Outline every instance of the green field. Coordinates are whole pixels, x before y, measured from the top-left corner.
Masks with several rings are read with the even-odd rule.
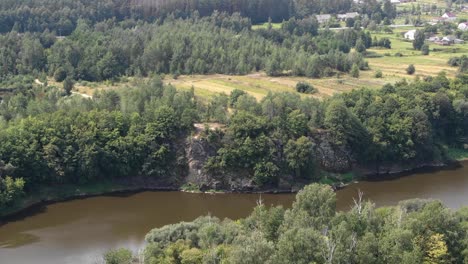
[[[219,93],[229,94],[234,89],[244,90],[259,99],[271,91],[284,92],[295,92],[295,85],[300,81],[307,81],[317,88],[319,92],[313,96],[319,98],[327,97],[337,93],[363,87],[372,88],[378,88],[387,83],[394,83],[403,79],[412,80],[417,77],[434,76],[443,70],[450,77],[455,77],[458,68],[448,66],[447,61],[452,57],[468,54],[468,44],[460,44],[449,46],[441,46],[430,43],[430,54],[425,56],[419,51],[413,49],[412,42],[406,40],[401,36],[404,32],[415,28],[409,27],[395,29],[393,33],[372,33],[379,39],[387,36],[392,42],[392,49],[372,48],[367,51],[381,55],[377,58],[367,58],[371,70],[361,71],[359,79],[355,79],[345,74],[338,77],[315,79],[300,77],[271,77],[263,73],[253,73],[245,76],[215,75],[201,75],[181,76],[175,80],[166,76],[165,83],[173,85],[180,89],[189,89],[194,86],[196,95],[203,97],[210,97]],[[416,69],[415,75],[407,75],[406,70],[409,64],[413,64]],[[375,78],[375,73],[378,69],[383,72],[383,78]],[[394,56],[400,52],[401,57]]]

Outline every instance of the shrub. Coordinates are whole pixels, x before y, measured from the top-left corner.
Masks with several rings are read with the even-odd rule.
[[[350,70],[350,75],[355,78],[359,78],[359,68],[357,64],[354,64],[352,67],[351,72]]]
[[[406,70],[407,74],[411,75],[415,73],[416,70],[414,65],[412,64],[410,64],[407,68]]]
[[[132,262],[132,253],[131,251],[127,249],[121,248],[122,249],[112,250],[105,253],[104,259],[106,264],[131,264]]]
[[[68,78],[66,78],[63,83],[63,88],[66,94],[69,95],[70,95],[72,90],[74,86],[74,83],[72,79]]]
[[[298,82],[296,85],[296,91],[300,93],[309,94],[313,94],[317,92],[317,89],[310,84],[311,83],[305,82]]]
[[[67,77],[67,73],[65,69],[61,67],[60,67],[55,71],[54,76],[55,81],[60,82],[64,81]]]
[[[422,55],[429,55],[429,46],[426,44],[425,44],[421,47],[421,51]]]
[[[382,78],[383,75],[381,70],[377,70],[375,74],[375,78]]]
[[[459,58],[457,57],[453,57],[448,60],[448,65],[452,66],[453,67],[459,66]]]

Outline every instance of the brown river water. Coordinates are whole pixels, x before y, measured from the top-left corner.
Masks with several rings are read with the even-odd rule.
[[[209,214],[222,218],[226,217],[236,219],[247,216],[260,198],[268,205],[282,205],[289,208],[295,196],[291,194],[194,194],[178,192],[143,192],[122,196],[102,196],[52,204],[37,209],[24,217],[0,226],[0,264],[8,264],[45,263],[49,264],[102,263],[100,260],[102,253],[111,248],[126,247],[136,251],[144,246],[144,235],[153,228],[181,221],[191,221],[199,216]],[[365,198],[370,199],[378,206],[397,204],[401,200],[416,198],[428,198],[441,199],[450,209],[468,205],[468,162],[462,162],[462,168],[414,174],[409,176],[387,181],[354,183],[337,192],[338,210],[349,209],[358,190],[364,192]]]

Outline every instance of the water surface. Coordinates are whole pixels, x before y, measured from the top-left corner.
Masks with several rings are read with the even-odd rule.
[[[0,227],[0,263],[22,264],[27,263],[50,264],[100,263],[101,254],[110,248],[125,247],[137,250],[142,247],[144,235],[153,228],[181,221],[190,221],[201,215],[209,214],[222,218],[238,219],[247,216],[260,198],[268,205],[282,205],[288,208],[292,203],[295,195],[287,194],[269,195],[247,194],[222,194],[216,195],[173,192],[143,192],[125,196],[103,196],[52,204],[41,208],[33,214]],[[358,189],[364,192],[365,198],[370,199],[379,206],[396,204],[401,200],[413,198],[430,198],[439,199],[452,208],[458,208],[468,204],[468,163],[464,162],[462,168],[435,172],[421,173],[389,181],[355,183],[337,192],[338,210],[346,210],[351,206]]]

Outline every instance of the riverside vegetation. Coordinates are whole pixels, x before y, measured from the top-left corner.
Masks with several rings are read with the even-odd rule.
[[[144,186],[174,188],[185,186],[207,189],[236,190],[292,190],[314,181],[330,183],[343,181],[353,171],[379,174],[431,164],[443,164],[454,153],[463,156],[468,126],[466,56],[453,59],[450,64],[459,68],[458,77],[449,79],[444,73],[411,82],[403,81],[383,86],[380,90],[359,89],[319,101],[306,94],[270,92],[260,100],[240,90],[234,90],[230,95],[220,94],[208,99],[195,96],[194,89],[177,90],[161,81],[163,75],[223,73],[228,74],[244,74],[262,70],[271,76],[283,75],[321,77],[351,72],[357,76],[369,67],[365,59],[367,47],[376,46],[389,48],[390,39],[373,39],[369,31],[362,30],[359,24],[394,19],[395,12],[387,0],[383,6],[372,0],[357,6],[346,0],[329,3],[290,0],[238,2],[228,9],[225,1],[206,1],[205,5],[195,1],[178,1],[152,6],[124,1],[61,1],[54,17],[47,11],[55,1],[43,0],[37,2],[5,1],[1,3],[0,68],[1,93],[0,116],[0,208],[12,208],[23,196],[29,197],[45,187],[59,190],[63,186],[90,184],[109,181],[124,186],[136,181]],[[323,28],[312,14],[322,12],[342,12],[357,9],[365,18],[339,32]],[[96,93],[91,99],[71,95],[75,81],[96,81],[119,82],[121,88]],[[265,22],[284,20],[278,30],[271,27],[252,29],[252,21]],[[194,123],[216,122],[217,129],[196,130]],[[299,92],[314,93],[314,87],[302,82]],[[63,85],[63,89],[47,84],[48,77]],[[289,7],[285,9],[272,8],[278,3]]]
[[[468,112],[468,58],[457,54],[448,62],[453,68],[449,76],[444,72],[431,76],[418,76],[419,63],[411,69],[416,79],[396,81],[376,89],[362,88],[318,99],[311,95],[322,89],[304,79],[349,75],[355,80],[368,73],[371,57],[383,57],[395,38],[387,35],[378,38],[370,33],[381,29],[392,32],[388,27],[399,13],[391,2],[339,0],[328,1],[280,0],[184,0],[164,1],[128,0],[2,0],[0,7],[0,217],[7,215],[34,202],[103,191],[144,188],[232,191],[296,190],[315,182],[337,185],[356,176],[372,174],[379,180],[385,174],[428,165],[443,165],[452,160],[467,158]],[[417,200],[402,202],[399,206],[375,209],[373,205],[358,198],[350,212],[336,212],[335,197],[331,187],[313,184],[300,191],[291,209],[268,208],[260,204],[248,218],[235,221],[206,217],[153,230],[146,237],[148,244],[138,260],[126,249],[110,251],[104,257],[107,263],[258,263],[468,263],[467,238],[468,214],[466,208],[452,212],[437,201]],[[242,75],[260,72],[269,76],[299,78],[296,92],[270,92],[256,96],[235,88],[228,94],[196,95],[195,88],[178,89],[167,83],[167,74],[176,80],[180,75],[207,74]],[[74,95],[73,85],[85,82],[119,83],[114,89],[101,89],[91,96]],[[341,23],[335,19],[320,23],[314,14],[327,13],[338,14],[353,11],[359,12],[359,17],[344,20],[347,29],[329,30]],[[424,29],[426,33],[454,31],[442,25]],[[401,65],[402,52],[390,59]],[[381,71],[375,78],[387,77]],[[436,53],[418,45],[425,52]]]
[[[230,175],[232,181],[239,179],[250,181],[248,189],[274,189],[280,187],[284,181],[304,183],[329,179],[327,172],[348,172],[355,168],[365,168],[377,172],[388,164],[428,164],[449,159],[447,146],[461,148],[468,129],[468,108],[466,78],[448,79],[442,74],[435,78],[410,83],[402,82],[395,85],[386,85],[380,90],[361,89],[337,95],[323,101],[290,93],[271,93],[260,101],[238,89],[230,95],[220,95],[207,102],[194,96],[193,91],[178,91],[157,78],[147,81],[135,81],[120,89],[98,92],[92,100],[78,96],[64,96],[65,92],[58,88],[31,84],[27,78],[25,84],[18,83],[17,92],[4,98],[0,108],[1,123],[0,136],[0,174],[14,179],[2,181],[2,207],[10,207],[22,189],[29,194],[45,185],[59,188],[63,184],[80,184],[111,180],[145,179],[159,186],[169,186],[176,188],[191,181],[187,176],[189,170],[186,144],[196,122],[217,122],[224,127],[215,130],[205,129],[195,137],[211,146],[210,154],[202,160],[201,169],[206,177],[222,181]],[[231,185],[220,185],[219,188],[230,190]],[[325,146],[329,153],[316,146]]]
[[[353,207],[347,212],[337,212],[335,207],[336,199],[335,194],[329,186],[314,184],[306,187],[298,193],[291,209],[285,209],[281,207],[268,207],[260,203],[247,218],[234,221],[229,219],[221,220],[215,217],[203,216],[191,222],[183,222],[152,230],[146,236],[147,245],[141,254],[133,257],[131,251],[124,249],[113,250],[104,255],[105,263],[177,263],[192,264],[205,263],[282,263],[367,263],[405,263],[409,264],[428,263],[465,263],[468,259],[468,207],[453,211],[447,208],[439,201],[434,201],[417,199],[400,202],[398,206],[377,208],[370,202],[357,198]]]

